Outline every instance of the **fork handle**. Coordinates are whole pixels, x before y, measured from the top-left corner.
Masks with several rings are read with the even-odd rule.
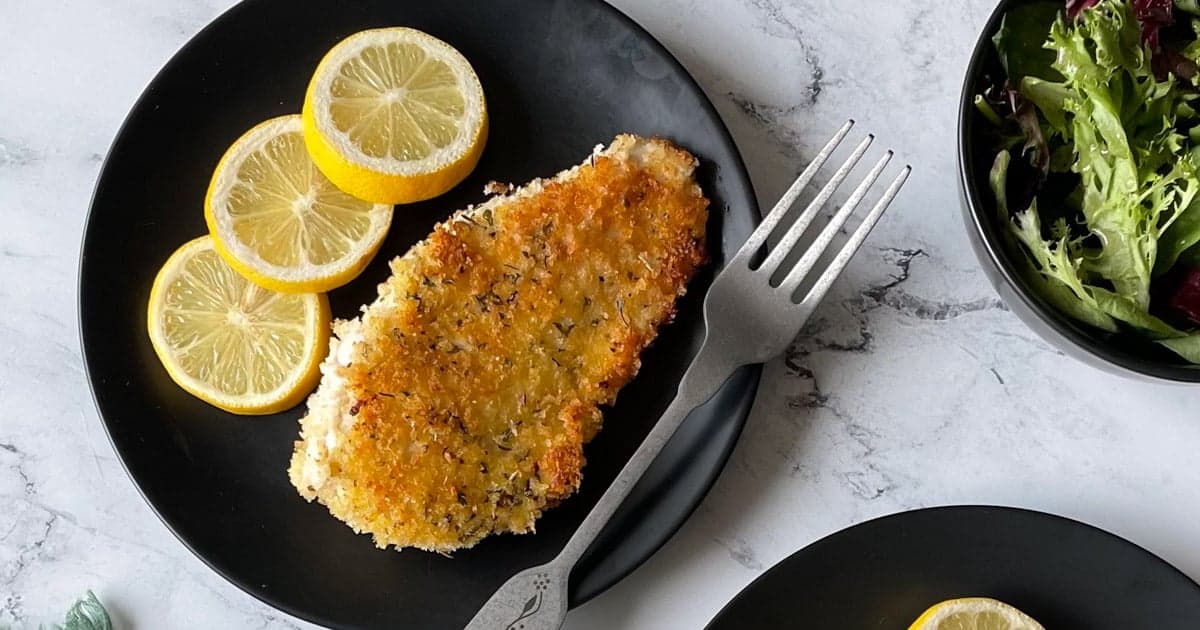
[[[675,397],[633,455],[601,497],[552,563],[561,566],[573,567],[596,538],[645,472],[679,427],[693,410],[707,401],[728,378],[736,366],[728,364],[727,358],[714,351],[707,338],[682,378]]]
[[[700,350],[680,381],[675,398],[636,451],[558,555],[548,563],[522,571],[505,582],[477,613],[468,625],[466,630],[555,630],[561,627],[568,608],[568,583],[571,570],[607,523],[655,458],[691,411],[709,399],[734,369],[727,359],[711,349],[707,336]]]

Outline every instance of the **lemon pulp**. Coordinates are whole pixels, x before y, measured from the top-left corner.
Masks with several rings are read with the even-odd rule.
[[[393,28],[362,31],[340,42],[323,58],[310,84],[303,111],[305,138],[314,161],[325,175],[339,187],[360,198],[383,203],[406,203],[431,198],[456,185],[475,167],[486,139],[487,125],[486,104],[478,78],[465,58],[450,45],[413,28]]]
[[[292,115],[269,120],[250,130],[232,145],[215,170],[205,204],[205,216],[219,253],[238,271],[261,286],[284,292],[324,292],[341,285],[358,275],[375,254],[389,228],[392,206],[362,201],[338,189],[314,165],[303,142],[301,117]]]
[[[312,389],[319,374],[318,365],[328,345],[329,309],[324,296],[313,294],[284,294],[259,287],[238,274],[217,254],[210,238],[205,236],[185,244],[171,256],[159,273],[152,288],[148,312],[148,328],[153,347],[172,379],[188,392],[220,408],[236,413],[251,414],[273,413],[295,405]]]

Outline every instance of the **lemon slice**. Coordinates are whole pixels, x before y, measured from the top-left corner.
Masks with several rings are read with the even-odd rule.
[[[318,294],[289,294],[274,292],[253,284],[229,267],[215,250],[211,238],[205,235],[180,247],[161,268],[153,284],[148,307],[148,330],[152,345],[171,378],[186,391],[215,406],[234,413],[253,415],[273,413],[295,406],[313,389],[319,377],[319,363],[328,350],[330,313],[326,297]]]
[[[362,272],[383,241],[391,221],[392,206],[365,202],[339,190],[315,167],[305,147],[300,116],[294,115],[268,120],[245,133],[227,151],[214,172],[205,202],[205,217],[217,250],[234,269],[261,286],[277,291],[306,293],[327,291],[349,281]]]
[[[401,27],[363,31],[346,38],[329,51],[319,65],[309,85],[303,109],[305,140],[314,160],[323,173],[341,189],[360,198],[380,203],[408,203],[436,197],[456,185],[470,173],[477,163],[486,140],[488,119],[482,86],[467,60],[452,46],[421,31]]]
[[[986,598],[960,598],[946,601],[936,604],[928,609],[910,626],[909,630],[1044,630],[1043,626],[1016,608],[994,599]]]

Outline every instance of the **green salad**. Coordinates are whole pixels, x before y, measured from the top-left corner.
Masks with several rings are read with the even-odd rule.
[[[990,177],[1007,243],[1034,289],[1064,314],[1102,331],[1135,333],[1170,350],[1192,364],[1200,364],[1200,76],[1200,24],[1195,0],[1050,0],[1021,5],[1008,13],[994,41],[1007,76],[988,77],[988,87],[976,99],[976,106],[993,127],[998,149]]]

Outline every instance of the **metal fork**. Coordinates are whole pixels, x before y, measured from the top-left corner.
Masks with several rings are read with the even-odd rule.
[[[889,150],[875,165],[791,269],[781,267],[803,234],[872,144],[873,135],[864,139],[775,245],[771,246],[761,264],[752,264],[797,199],[855,124],[848,121],[814,158],[720,274],[714,280],[704,302],[706,336],[700,350],[682,378],[673,402],[562,550],[551,562],[519,572],[502,586],[468,624],[467,630],[552,630],[560,628],[568,610],[568,586],[571,570],[688,414],[711,397],[735,369],[744,365],[764,362],[784,352],[899,191],[912,169],[906,165],[804,296],[797,301],[795,295],[805,279],[810,277],[820,258],[880,176],[893,154]],[[785,273],[780,283],[772,284],[772,277]]]

